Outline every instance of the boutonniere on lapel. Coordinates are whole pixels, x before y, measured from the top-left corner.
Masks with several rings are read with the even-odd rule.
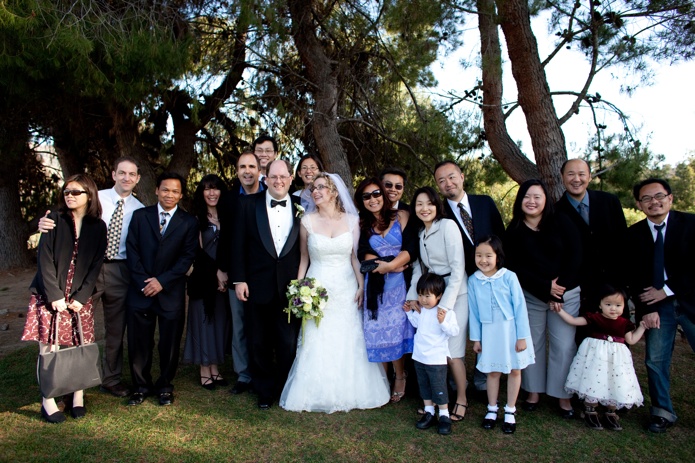
[[[294,206],[296,210],[295,217],[299,218],[300,219],[302,218],[305,212],[305,210],[300,204],[296,204],[295,202]]]

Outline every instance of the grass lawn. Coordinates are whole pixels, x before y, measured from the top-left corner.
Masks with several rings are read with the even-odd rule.
[[[645,397],[645,406],[622,414],[623,432],[595,431],[586,428],[581,420],[564,421],[557,414],[552,401],[544,400],[540,409],[532,413],[519,412],[517,434],[506,436],[498,429],[486,431],[479,427],[486,407],[480,402],[472,401],[465,422],[454,424],[452,436],[439,436],[434,429],[420,431],[415,428],[417,399],[411,394],[398,404],[385,406],[381,409],[332,414],[290,413],[275,406],[267,412],[258,411],[254,395],[231,396],[224,387],[210,392],[197,385],[197,367],[183,366],[176,377],[176,400],[172,407],[160,407],[152,397],[139,407],[126,407],[126,401],[91,389],[87,393],[88,417],[79,421],[71,419],[60,425],[46,424],[40,417],[41,400],[35,377],[36,343],[0,359],[0,462],[84,462],[331,461],[400,461],[407,462],[456,461],[515,462],[528,461],[579,462],[626,461],[695,462],[695,356],[687,344],[679,339],[674,353],[672,393],[679,418],[678,424],[666,434],[656,435],[645,432],[649,405],[643,361],[644,341],[633,347],[633,354]],[[232,370],[228,363],[222,372]]]

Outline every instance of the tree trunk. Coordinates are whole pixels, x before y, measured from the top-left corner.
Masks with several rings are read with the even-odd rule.
[[[135,190],[136,195],[141,202],[146,205],[151,205],[156,203],[155,189],[156,187],[156,175],[151,163],[147,152],[141,145],[137,125],[132,113],[129,109],[117,104],[112,104],[109,109],[113,123],[113,133],[121,156],[130,156],[137,160],[141,176],[141,180]]]
[[[352,193],[353,190],[351,171],[347,159],[347,155],[340,138],[337,121],[338,87],[336,71],[337,65],[329,57],[316,36],[316,23],[312,20],[314,1],[304,0],[290,0],[288,4],[292,21],[292,34],[302,62],[306,68],[308,77],[314,87],[313,96],[315,101],[312,120],[312,129],[317,148],[326,170],[338,174],[345,182]]]
[[[495,4],[494,0],[477,0],[478,17],[481,42],[483,106],[482,110],[487,141],[493,155],[512,179],[519,184],[530,178],[539,178],[539,173],[534,163],[529,160],[509,135],[506,126],[502,103],[503,92],[502,75],[502,60]]]
[[[553,103],[542,64],[538,52],[537,43],[530,24],[528,5],[527,0],[496,0],[502,29],[504,33],[512,68],[512,73],[519,89],[518,101],[525,115],[539,173],[548,186],[553,201],[557,200],[564,190],[561,180],[560,167],[567,158],[565,139]]]

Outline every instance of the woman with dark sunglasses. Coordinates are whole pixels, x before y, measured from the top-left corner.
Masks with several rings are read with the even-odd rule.
[[[392,203],[384,193],[383,183],[376,178],[369,178],[360,183],[355,193],[355,202],[359,211],[361,232],[358,256],[359,261],[389,256],[393,258],[390,262],[378,261],[378,267],[365,277],[365,298],[363,322],[368,357],[371,362],[382,362],[386,371],[388,362],[392,362],[394,371],[394,382],[391,397],[391,402],[399,402],[405,394],[406,376],[404,365],[404,355],[413,351],[414,330],[401,307],[405,301],[406,291],[406,283],[403,273],[411,259],[410,243],[402,238],[407,235],[404,231],[408,222],[409,212],[392,209]]]
[[[27,341],[38,341],[41,354],[49,352],[55,343],[61,346],[74,346],[80,344],[78,320],[81,324],[84,343],[94,343],[94,313],[91,299],[99,272],[102,266],[107,244],[106,225],[102,220],[97,188],[93,180],[84,174],[77,174],[66,179],[61,197],[60,211],[48,215],[57,226],[41,236],[38,248],[38,270],[30,288],[32,292],[22,340]],[[43,418],[50,423],[59,423],[65,421],[65,413],[69,412],[73,418],[83,418],[86,413],[83,390],[79,390],[64,398],[65,408],[63,412],[58,409],[55,398],[43,397],[41,411]]]

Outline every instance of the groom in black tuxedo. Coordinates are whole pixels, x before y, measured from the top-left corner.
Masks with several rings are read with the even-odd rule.
[[[267,191],[243,197],[239,203],[235,218],[237,225],[234,232],[231,277],[238,299],[245,304],[245,319],[253,384],[259,395],[258,407],[265,410],[270,408],[279,389],[285,383],[295,357],[299,324],[299,319],[292,317],[289,324],[287,315],[283,310],[288,304],[286,293],[289,282],[297,277],[300,258],[299,238],[300,214],[297,208],[299,199],[288,194],[292,182],[291,167],[286,160],[275,160],[267,165]],[[273,367],[276,358],[278,367]]]

